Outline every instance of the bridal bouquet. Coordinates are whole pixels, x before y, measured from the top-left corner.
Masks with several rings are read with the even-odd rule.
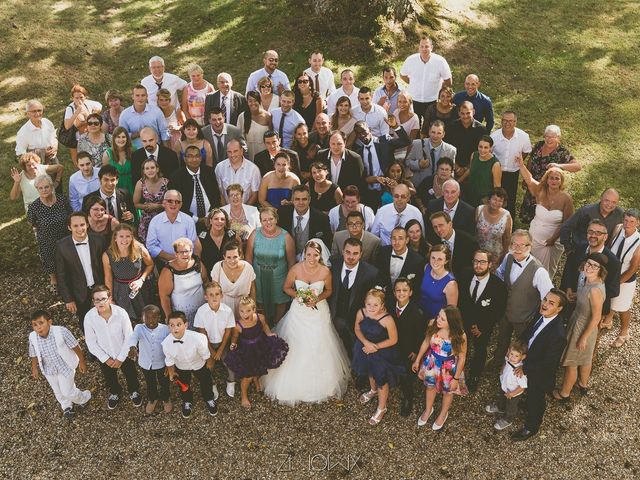
[[[310,288],[302,288],[297,290],[296,294],[296,298],[298,302],[302,305],[308,306],[309,301],[313,301],[316,302],[318,298],[318,293],[316,289]],[[312,308],[315,310],[318,308],[314,305]]]

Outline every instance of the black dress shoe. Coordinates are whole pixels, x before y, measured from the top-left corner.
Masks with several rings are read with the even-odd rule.
[[[411,414],[412,408],[412,403],[410,400],[406,399],[402,399],[401,401],[400,414],[403,417],[407,417]]]
[[[467,382],[467,388],[470,393],[472,393],[476,392],[478,387],[479,379],[478,377],[470,377]]]
[[[511,438],[515,441],[524,441],[528,439],[537,434],[537,432],[534,432],[529,430],[525,428],[522,428],[521,430],[512,434]]]

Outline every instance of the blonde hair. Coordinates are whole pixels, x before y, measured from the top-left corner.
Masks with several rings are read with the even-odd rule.
[[[181,246],[188,246],[192,251],[193,249],[193,242],[188,238],[182,237],[175,240],[172,245],[174,252],[177,252],[177,249]]]
[[[134,230],[132,226],[126,223],[119,223],[114,229],[112,233],[111,240],[108,250],[111,257],[114,261],[120,261],[126,258],[133,262],[142,257],[141,245],[135,238]],[[116,241],[117,234],[122,230],[126,230],[131,234],[132,240],[127,252],[126,257],[121,256]]]
[[[255,312],[256,308],[256,303],[254,299],[248,295],[244,295],[240,297],[239,303],[239,307],[244,306],[250,306]]]
[[[385,306],[385,294],[383,290],[375,288],[371,288],[367,293],[365,299],[369,297],[373,297],[378,299],[383,307]]]
[[[204,72],[202,68],[197,64],[196,63],[192,63],[188,65],[186,69],[188,74],[190,75],[193,73],[198,73],[203,74]]]
[[[27,152],[22,155],[19,160],[19,163],[23,171],[24,170],[25,170],[26,165],[29,161],[33,160],[37,162],[39,164],[41,163],[41,159],[39,155],[38,155],[33,152]]]

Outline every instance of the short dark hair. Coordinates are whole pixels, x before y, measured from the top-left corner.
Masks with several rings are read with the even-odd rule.
[[[282,158],[286,159],[288,163],[291,163],[291,159],[288,153],[284,152],[285,151],[281,151],[277,153],[274,158],[274,163],[278,158]]]
[[[393,73],[394,76],[398,75],[396,73],[395,67],[388,65],[383,67],[382,73]]]
[[[77,160],[79,160],[83,158],[87,158],[91,160],[92,160],[91,154],[90,153],[85,151],[80,151],[82,152],[78,152],[77,156]]]
[[[348,245],[353,246],[359,246],[362,251],[363,247],[362,241],[356,238],[349,237],[344,241],[343,245],[343,249]]]
[[[86,213],[82,211],[75,211],[68,215],[67,220],[67,226],[71,226],[71,219],[74,217],[82,217],[88,224],[88,217]]]
[[[343,197],[346,196],[355,196],[360,199],[360,192],[358,187],[354,185],[347,185],[343,191]]]
[[[368,87],[364,86],[362,87],[361,87],[358,93],[358,95],[363,94],[369,94],[371,93],[371,89]]]
[[[440,157],[438,161],[436,162],[436,166],[438,167],[443,164],[449,165],[452,169],[453,170],[455,166],[454,162],[451,158],[447,157]]]
[[[172,311],[167,317],[167,325],[171,319],[175,319],[180,318],[186,325],[188,322],[187,317],[183,311],[175,310],[177,311]]]
[[[275,136],[275,137],[279,138],[279,133],[273,130],[266,130],[263,135],[263,139],[265,139],[270,138]]]
[[[358,218],[364,222],[365,221],[364,218],[363,214],[359,211],[353,211],[348,213],[346,218],[347,222],[350,218]]]
[[[430,222],[438,218],[444,218],[447,223],[451,223],[452,221],[450,215],[446,212],[443,211],[439,211],[432,214],[431,214],[429,218]]]
[[[548,293],[554,294],[560,298],[560,307],[564,309],[568,303],[568,299],[566,293],[563,291],[555,287],[554,287],[550,289]]]
[[[310,195],[310,190],[308,185],[306,184],[297,184],[299,185],[295,185],[292,189],[292,196],[297,192],[305,192]]]
[[[91,298],[93,298],[95,294],[96,293],[103,292],[107,292],[110,297],[111,295],[111,290],[106,285],[100,284],[96,284],[91,290]]]
[[[480,139],[479,138],[479,142],[485,142],[489,143],[490,146],[493,146],[494,142],[493,138],[491,136],[487,135],[482,135]]]
[[[102,166],[99,171],[98,176],[100,180],[106,175],[113,176],[117,178],[119,178],[119,173],[116,167],[110,164],[104,166]]]
[[[223,112],[221,108],[219,107],[214,107],[210,110],[209,115],[210,117],[211,115],[212,114],[223,114]]]
[[[37,309],[39,310],[35,310],[30,316],[30,319],[32,322],[40,318],[44,318],[48,321],[54,320],[51,314],[48,310],[41,309]]]
[[[195,145],[188,145],[185,149],[185,153],[190,150],[195,150],[201,158],[201,155],[200,148],[199,148]]]
[[[145,306],[142,310],[142,316],[145,317],[150,317],[155,318],[159,320],[161,315],[161,312],[158,306],[151,304]]]

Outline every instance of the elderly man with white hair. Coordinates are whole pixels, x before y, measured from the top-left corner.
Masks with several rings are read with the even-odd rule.
[[[425,236],[430,243],[437,242],[438,238],[428,220],[431,214],[442,211],[448,214],[452,221],[454,229],[464,231],[473,236],[475,235],[475,228],[476,224],[475,217],[475,210],[471,205],[460,199],[461,190],[460,185],[456,180],[451,179],[444,182],[442,186],[442,197],[430,201],[427,206],[427,212],[425,215],[425,221],[426,229]]]
[[[221,72],[217,77],[217,84],[218,90],[207,95],[205,101],[205,122],[209,122],[210,114],[211,110],[216,107],[220,108],[223,114],[225,123],[229,124],[236,125],[239,114],[247,110],[247,102],[245,97],[240,93],[231,89],[233,82],[231,75],[225,72]]]
[[[52,122],[43,116],[44,110],[42,103],[37,100],[33,99],[28,101],[25,106],[25,110],[28,120],[19,130],[16,137],[16,144],[15,153],[19,157],[28,152],[33,152],[40,156],[43,164],[55,164],[59,163],[57,157],[58,141],[56,135],[56,130]]]
[[[140,83],[147,89],[148,99],[148,103],[152,105],[157,105],[157,93],[159,89],[164,88],[168,90],[171,94],[171,101],[173,106],[178,106],[178,101],[177,92],[185,88],[187,84],[185,80],[174,74],[165,72],[165,63],[163,58],[159,56],[154,56],[149,59],[149,65],[150,75],[146,76]]]

